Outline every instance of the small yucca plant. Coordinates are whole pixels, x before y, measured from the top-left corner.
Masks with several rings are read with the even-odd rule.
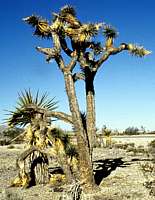
[[[7,119],[6,120],[9,126],[17,126],[15,125],[25,126],[30,123],[32,122],[32,121],[35,117],[38,112],[39,114],[39,110],[42,109],[46,111],[52,111],[56,109],[57,107],[57,102],[53,100],[55,98],[49,99],[47,93],[45,93],[41,96],[39,96],[39,92],[35,93],[37,94],[33,96],[31,90],[29,89],[30,90],[25,90],[25,91],[18,94],[17,106],[16,106],[14,111],[9,111],[9,113],[10,117]]]

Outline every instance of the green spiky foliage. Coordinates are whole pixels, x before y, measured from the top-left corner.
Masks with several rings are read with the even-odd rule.
[[[60,14],[62,17],[65,16],[69,15],[69,14],[75,17],[76,17],[76,13],[74,8],[72,8],[74,7],[70,5],[67,5],[63,6],[60,10]]]
[[[16,106],[14,111],[9,111],[10,116],[7,120],[9,126],[15,126],[17,125],[24,126],[32,122],[32,121],[37,113],[39,113],[39,109],[43,109],[45,110],[52,111],[56,109],[57,107],[57,103],[58,102],[54,101],[54,98],[50,99],[49,100],[48,95],[49,94],[45,93],[40,96],[39,95],[39,90],[33,97],[33,95],[30,89],[29,90],[25,90],[25,91],[18,94],[17,106]]]
[[[67,145],[65,149],[65,151],[68,157],[73,158],[74,157],[78,158],[78,153],[76,147],[75,149],[75,145],[74,147],[71,143]]]
[[[51,136],[55,139],[60,139],[60,140],[65,142],[63,143],[68,143],[69,139],[67,134],[65,134],[63,130],[59,128],[54,128],[53,130],[52,128]]]
[[[105,25],[103,26],[104,30],[103,31],[103,35],[107,38],[116,38],[118,35],[118,33],[115,28],[110,25]]]
[[[76,28],[66,27],[65,30],[66,36],[70,37],[73,41],[80,42],[87,42],[91,40],[91,38],[95,36],[96,35],[97,35],[99,28],[100,30],[101,24],[97,24],[87,23],[89,24],[84,24],[79,27],[80,28]]]
[[[51,137],[55,139],[56,140],[60,139],[64,146],[64,149],[67,156],[72,157],[74,156],[75,157],[79,156],[78,155],[76,148],[71,144],[70,139],[68,135],[68,134],[65,133],[62,129],[56,128],[52,130],[51,133]]]
[[[67,6],[62,7],[59,14],[60,18],[71,27],[77,28],[80,27],[81,23],[77,20],[76,15],[75,9],[71,6],[69,5],[65,5]]]
[[[35,27],[34,35],[39,36],[37,37],[47,38],[51,37],[51,32],[50,27],[47,20],[45,20],[40,17],[33,15],[28,17],[27,17],[23,19],[25,22],[33,27]]]
[[[143,57],[151,53],[151,52],[147,50],[142,46],[140,46],[132,44],[128,44],[128,49],[131,54],[138,57]]]

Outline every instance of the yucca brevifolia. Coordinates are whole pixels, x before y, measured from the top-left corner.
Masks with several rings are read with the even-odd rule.
[[[105,126],[102,128],[102,136],[106,137],[105,138],[105,143],[106,147],[111,146],[111,133],[112,131]]]
[[[8,125],[13,126],[19,125],[26,126],[25,131],[21,135],[26,141],[28,145],[27,146],[28,150],[23,153],[18,159],[17,162],[19,170],[19,177],[14,181],[14,185],[30,185],[35,180],[30,179],[27,174],[25,170],[28,165],[30,168],[32,163],[36,160],[38,156],[42,158],[43,163],[45,160],[45,163],[39,166],[33,166],[39,168],[41,167],[40,174],[35,173],[36,179],[35,184],[47,182],[48,173],[48,169],[46,159],[44,159],[45,155],[40,151],[44,151],[49,144],[55,149],[57,149],[57,154],[58,160],[62,167],[66,176],[66,179],[68,182],[72,180],[73,177],[70,169],[70,165],[68,165],[67,154],[70,158],[69,152],[68,154],[64,149],[70,146],[69,139],[65,140],[65,134],[61,138],[55,135],[55,131],[56,132],[55,128],[52,128],[51,123],[51,116],[58,118],[67,122],[72,123],[69,115],[65,115],[64,113],[55,111],[57,102],[54,101],[54,98],[50,100],[46,97],[48,97],[46,93],[39,97],[39,93],[37,91],[36,96],[33,96],[30,90],[25,90],[25,92],[21,92],[19,95],[15,111],[11,111],[10,114],[11,116],[7,119]],[[30,162],[27,166],[25,159]],[[31,169],[27,169],[27,171],[31,171]],[[57,130],[57,133],[61,132]],[[45,169],[43,168],[45,164]],[[27,183],[30,181],[31,183]]]
[[[132,44],[121,43],[118,47],[114,46],[114,40],[118,35],[114,28],[104,23],[82,23],[77,18],[74,8],[70,6],[64,6],[59,13],[53,13],[53,21],[50,23],[40,17],[33,15],[24,19],[24,21],[33,26],[35,29],[34,35],[53,40],[53,48],[49,48],[35,47],[38,51],[46,55],[46,61],[50,62],[50,59],[54,59],[63,74],[65,83],[66,91],[68,97],[69,105],[72,117],[72,121],[77,138],[79,158],[80,180],[85,189],[93,186],[94,182],[92,167],[92,152],[96,128],[95,123],[95,101],[94,97],[95,93],[94,86],[94,79],[99,69],[106,60],[112,56],[126,50],[132,54],[141,57],[151,53],[142,47]],[[80,79],[85,81],[86,104],[86,121],[82,120],[82,116],[80,110],[75,89],[75,82]],[[102,34],[105,38],[105,44],[100,42],[96,42],[92,39],[98,34]],[[70,61],[67,65],[64,60],[62,50],[70,57]],[[74,73],[74,69],[78,63],[82,69],[78,72]]]
[[[66,181],[69,182],[73,182],[73,179],[77,179],[77,170],[78,154],[76,148],[72,145],[68,136],[68,135],[65,134],[64,131],[58,128],[55,128],[51,130],[53,131],[48,131],[48,137],[51,142],[52,140],[52,147],[49,152],[49,155],[56,157],[56,158],[61,166],[63,170],[66,175]]]

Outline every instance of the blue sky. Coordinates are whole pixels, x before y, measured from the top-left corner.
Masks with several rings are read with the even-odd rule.
[[[143,126],[150,130],[155,130],[155,68],[154,64],[155,58],[155,28],[154,24],[155,14],[154,10],[155,4],[155,0],[125,0],[110,1],[100,0],[91,1],[85,0],[70,0],[66,1],[62,0],[40,0],[36,1],[30,0],[25,1],[17,0],[0,0],[0,28],[1,26],[0,48],[0,124],[5,117],[5,110],[13,109],[17,99],[18,92],[26,88],[31,88],[35,92],[38,88],[42,92],[48,91],[51,97],[55,96],[59,103],[59,111],[69,112],[67,99],[65,93],[65,89],[62,75],[54,62],[47,64],[43,56],[35,51],[35,46],[50,46],[50,42],[39,39],[32,36],[33,30],[28,26],[22,22],[22,18],[34,14],[40,15],[50,20],[51,12],[58,12],[59,8],[67,4],[71,4],[76,8],[79,19],[84,22],[101,22],[103,21],[116,27],[119,32],[119,36],[116,41],[116,46],[123,42],[127,43],[131,42],[142,45],[154,53],[142,59],[131,56],[126,52],[120,54],[112,57],[104,65],[100,70],[95,80],[96,96],[96,107],[97,127],[101,128],[104,124],[113,129],[117,128],[121,131],[129,126]],[[84,104],[85,102],[83,82],[76,83],[79,101],[81,105],[81,111],[85,109]],[[60,122],[56,123],[65,128],[70,128]]]

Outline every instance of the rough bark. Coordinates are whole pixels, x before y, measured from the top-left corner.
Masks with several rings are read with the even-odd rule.
[[[89,150],[87,142],[85,130],[84,130],[81,118],[81,114],[79,108],[75,91],[74,84],[73,80],[72,75],[69,71],[68,73],[64,73],[64,75],[66,90],[69,102],[70,110],[72,114],[73,124],[75,129],[75,133],[77,137],[78,150],[79,156],[79,176],[80,182],[84,189],[85,190],[89,189],[87,188],[92,188],[94,184],[93,170],[89,152]]]
[[[48,159],[46,154],[40,151],[40,150],[33,146],[34,147],[32,147],[21,154],[17,160],[17,166],[19,171],[18,175],[19,181],[16,183],[14,183],[15,186],[19,186],[19,182],[23,187],[28,187],[39,184],[44,184],[48,183],[49,179],[48,166]]]
[[[96,130],[95,123],[95,101],[94,94],[95,96],[93,89],[94,91],[93,84],[92,82],[90,87],[90,83],[86,81],[86,96],[87,112],[87,116],[86,120],[87,126],[87,133],[89,141],[90,155],[92,158],[92,154],[95,138],[95,134]]]
[[[56,140],[54,146],[55,144],[55,148],[57,151],[57,156],[58,154],[57,159],[58,161],[61,166],[66,177],[66,182],[70,184],[73,180],[74,178],[72,173],[71,172],[70,166],[68,165],[67,158],[65,151],[64,146],[60,140]]]
[[[86,106],[87,114],[86,116],[87,132],[89,143],[90,157],[92,160],[92,153],[95,140],[96,125],[95,124],[96,120],[95,107],[95,98],[94,83],[94,79],[95,73],[93,72],[88,68],[86,68],[85,73],[85,82],[86,100]]]

